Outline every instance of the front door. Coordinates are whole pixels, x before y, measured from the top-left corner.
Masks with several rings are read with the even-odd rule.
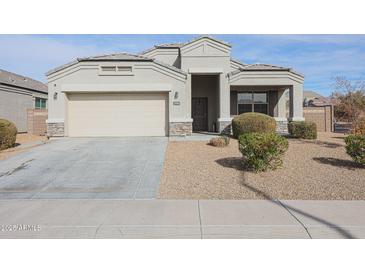
[[[192,109],[193,127],[193,131],[208,131],[208,98],[192,98]]]

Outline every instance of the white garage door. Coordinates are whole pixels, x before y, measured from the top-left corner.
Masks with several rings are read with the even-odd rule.
[[[75,137],[114,136],[166,136],[167,120],[167,94],[69,94],[68,113],[68,136]]]

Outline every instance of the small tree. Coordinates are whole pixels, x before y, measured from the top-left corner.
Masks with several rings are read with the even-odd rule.
[[[335,111],[334,109],[336,119],[339,120],[350,122],[354,124],[359,118],[361,116],[365,114],[365,81],[351,81],[344,77],[336,77],[334,87],[335,89],[332,95],[339,103],[335,107]]]

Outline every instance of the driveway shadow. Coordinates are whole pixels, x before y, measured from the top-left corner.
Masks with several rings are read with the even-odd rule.
[[[217,159],[215,162],[224,167],[231,168],[241,171],[243,171],[245,170],[243,165],[242,162],[242,157],[227,157],[225,158]]]
[[[314,157],[313,160],[319,163],[324,164],[331,165],[336,167],[345,168],[351,170],[360,169],[364,169],[365,167],[350,160],[334,158],[332,157]]]

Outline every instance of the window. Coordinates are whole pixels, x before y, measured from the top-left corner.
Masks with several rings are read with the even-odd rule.
[[[108,65],[104,65],[99,67],[99,75],[113,76],[114,75],[133,75],[132,72],[132,66],[128,66]]]
[[[102,66],[101,69],[103,72],[115,72],[116,70],[116,66]]]
[[[242,93],[238,93],[238,102],[237,100],[238,106],[238,114],[240,114],[248,112],[257,112],[265,114],[268,114],[268,96],[267,92],[240,92]]]
[[[117,68],[119,72],[131,72],[132,71],[132,67],[128,66],[118,66]]]
[[[45,109],[46,107],[46,105],[47,99],[41,98],[35,98],[35,108],[38,109]]]

